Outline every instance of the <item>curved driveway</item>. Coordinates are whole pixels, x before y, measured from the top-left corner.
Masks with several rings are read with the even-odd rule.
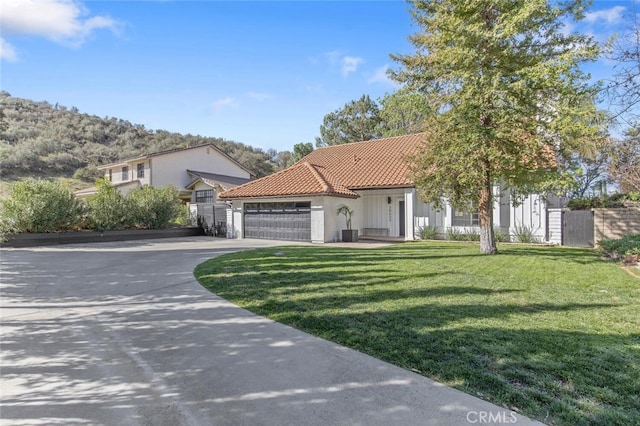
[[[195,281],[192,271],[198,263],[222,253],[283,243],[252,240],[223,240],[207,238],[181,239],[66,246],[1,251],[1,362],[2,424],[200,425],[443,425],[533,423],[505,410],[386,363],[247,312],[209,293]]]

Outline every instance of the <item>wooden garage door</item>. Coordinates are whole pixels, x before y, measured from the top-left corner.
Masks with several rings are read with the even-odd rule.
[[[310,202],[282,202],[280,203],[245,203],[244,208],[244,234],[245,238],[269,239],[301,241],[311,241],[311,213]]]

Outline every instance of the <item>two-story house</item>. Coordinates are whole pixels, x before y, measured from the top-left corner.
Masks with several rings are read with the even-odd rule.
[[[104,178],[111,182],[123,195],[131,190],[146,185],[161,187],[171,185],[180,191],[180,196],[185,202],[194,204],[198,203],[209,204],[215,203],[217,194],[223,191],[248,182],[251,177],[251,172],[212,144],[169,150],[153,153],[99,166],[98,169],[104,172]],[[86,196],[96,192],[94,187],[76,192],[77,196]]]

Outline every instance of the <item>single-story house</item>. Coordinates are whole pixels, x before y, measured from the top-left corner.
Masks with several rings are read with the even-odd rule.
[[[395,237],[407,240],[419,239],[421,227],[434,226],[443,235],[452,230],[460,232],[473,232],[479,230],[477,212],[459,211],[448,205],[443,209],[439,210],[419,199],[407,165],[407,155],[417,151],[426,141],[427,135],[423,133],[320,148],[314,151],[289,168],[222,192],[218,199],[232,204],[232,232],[227,233],[235,238],[256,238],[322,242],[341,241],[341,230],[345,228],[345,217],[336,213],[341,206],[347,206],[354,211],[352,227],[365,237]],[[512,206],[510,193],[495,185],[494,225],[506,233],[514,234],[516,227],[526,227],[532,230],[540,241],[547,239],[547,219],[545,200],[539,195],[530,195],[516,207]]]

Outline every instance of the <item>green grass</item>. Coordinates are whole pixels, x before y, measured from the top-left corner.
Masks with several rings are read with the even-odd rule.
[[[218,256],[196,267],[195,275],[202,284],[216,294],[254,312],[371,355],[552,425],[621,425],[640,424],[640,280],[623,271],[617,264],[603,261],[592,250],[534,246],[503,246],[499,256],[481,256],[476,244],[421,242],[371,249],[287,246]]]

